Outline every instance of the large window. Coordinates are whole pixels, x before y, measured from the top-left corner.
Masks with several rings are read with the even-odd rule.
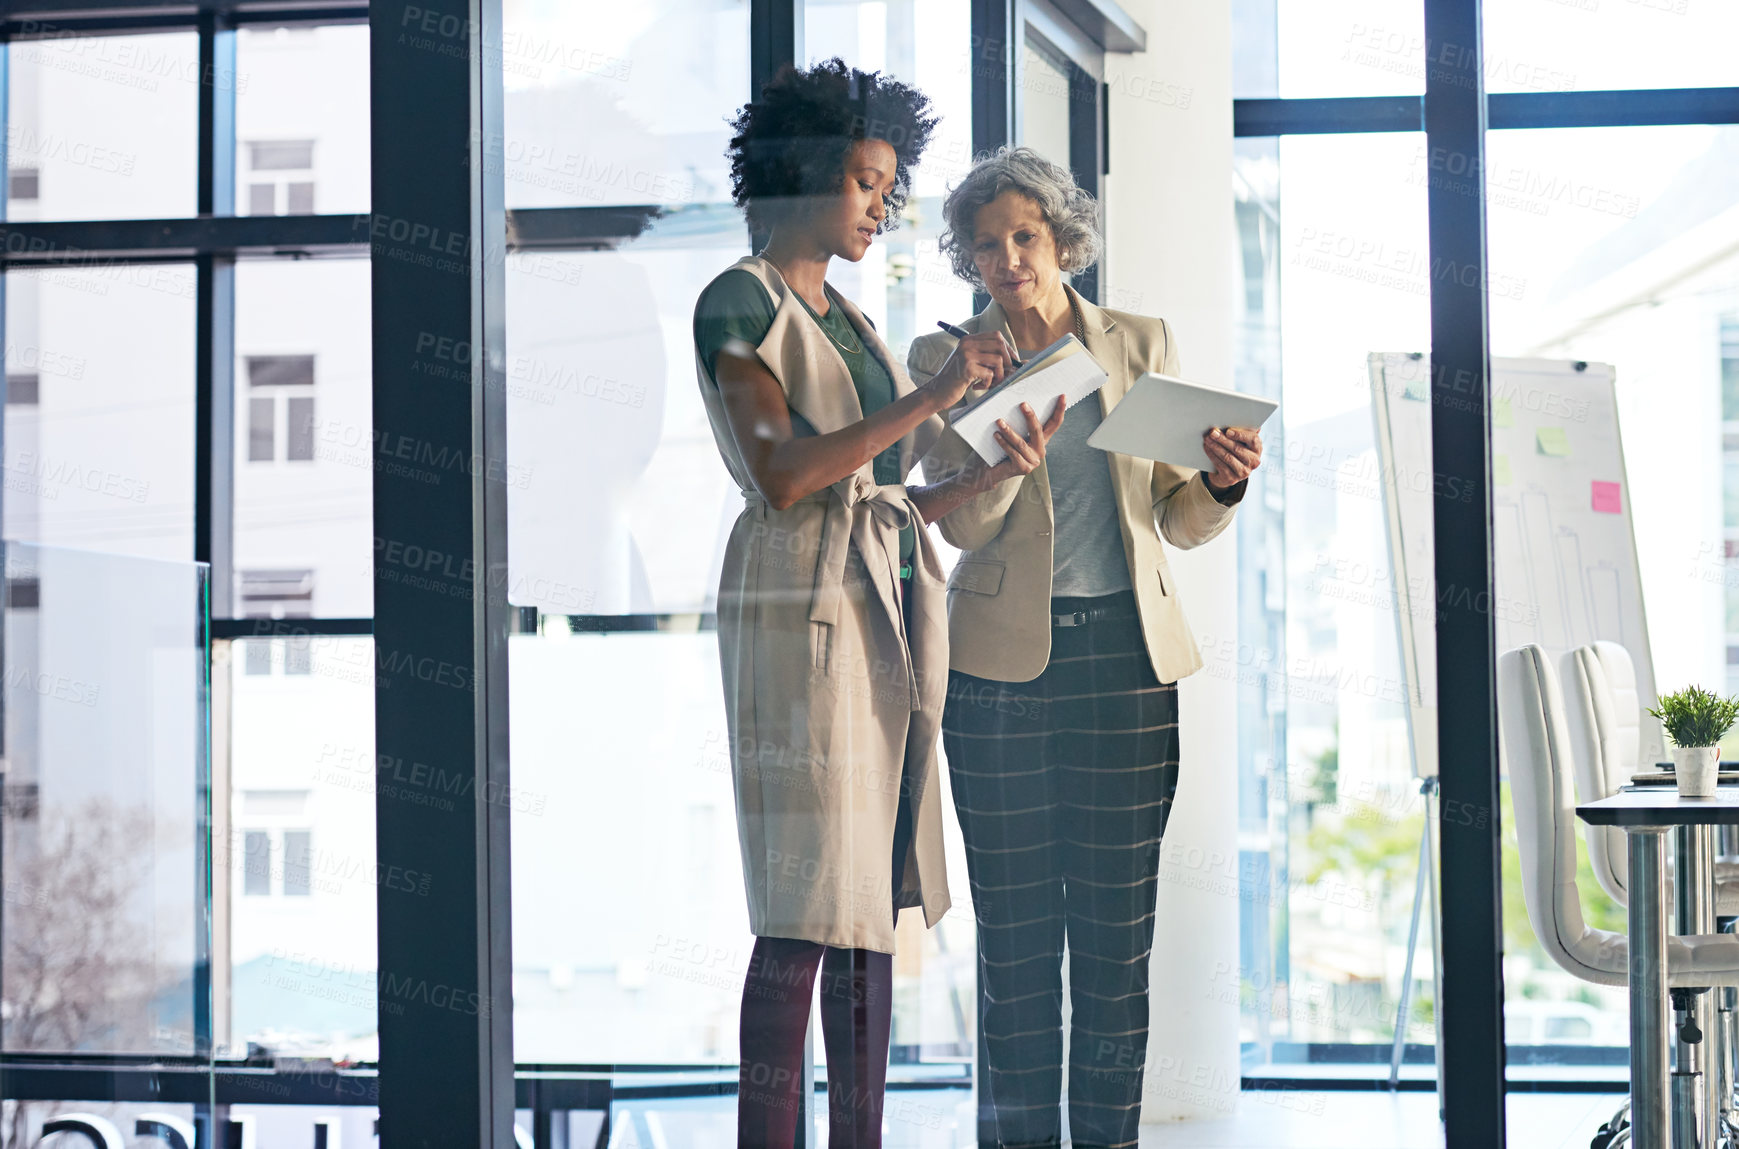
[[[1245,276],[1247,381],[1252,390],[1277,365],[1283,424],[1273,429],[1266,482],[1283,500],[1247,501],[1240,513],[1270,524],[1241,551],[1240,561],[1264,578],[1242,581],[1238,642],[1212,635],[1210,674],[1231,674],[1255,699],[1240,711],[1245,778],[1241,790],[1245,1038],[1250,1066],[1285,1065],[1311,1047],[1371,1046],[1392,1039],[1401,997],[1424,811],[1409,749],[1408,715],[1392,613],[1394,600],[1367,359],[1373,349],[1413,350],[1428,343],[1424,186],[1414,176],[1421,135],[1293,136],[1240,154],[1238,183]],[[1429,993],[1429,960],[1415,968]],[[1432,1043],[1428,1026],[1410,1040]],[[1350,184],[1335,173],[1365,172]]]
[[[60,660],[43,681],[91,682],[92,703],[66,712],[8,700],[7,881],[32,873],[59,910],[7,910],[7,1053],[28,1051],[72,1060],[101,1050],[118,1076],[173,1056],[183,1074],[246,1056],[257,1066],[294,1055],[359,1063],[376,1059],[374,802],[373,644],[354,622],[370,615],[372,437],[369,416],[369,268],[351,220],[313,236],[314,215],[368,208],[368,33],[362,24],[222,24],[136,31],[115,12],[112,33],[93,20],[72,31],[34,20],[10,27],[7,63],[10,259],[5,279],[7,674],[33,661]],[[30,1143],[58,1110],[83,1108],[126,1134],[170,1136],[205,1122],[197,1143],[228,1143],[239,1130],[210,1130],[210,1106],[57,1105],[53,1086],[34,1085],[9,1128]],[[229,1119],[272,1138],[307,1140],[310,1119],[366,1137],[368,1106],[287,1116],[244,1095]],[[184,602],[167,601],[163,582],[179,569],[213,576]],[[232,216],[282,217],[243,252]],[[44,987],[17,996],[33,943]],[[178,690],[211,708],[196,721],[173,712]],[[205,638],[212,643],[184,668],[179,644]]]
[[[1484,6],[1484,78],[1494,122],[1541,124],[1488,133],[1483,164],[1429,147],[1411,115],[1428,55],[1419,6],[1303,5],[1279,0],[1238,9],[1236,90],[1249,121],[1235,176],[1246,290],[1242,359],[1250,371],[1279,364],[1284,425],[1285,640],[1276,643],[1249,582],[1239,604],[1241,648],[1270,654],[1269,710],[1284,714],[1283,758],[1244,754],[1246,896],[1253,904],[1285,874],[1289,893],[1264,910],[1246,909],[1242,969],[1247,1063],[1284,1075],[1286,1060],[1365,1062],[1367,1072],[1385,1075],[1403,995],[1403,1047],[1432,1043],[1436,1010],[1430,912],[1423,914],[1410,982],[1404,978],[1424,815],[1448,817],[1420,797],[1435,785],[1414,780],[1420,717],[1437,718],[1431,697],[1409,716],[1408,697],[1428,684],[1408,662],[1400,623],[1411,573],[1391,545],[1386,498],[1409,455],[1383,463],[1373,397],[1401,407],[1431,394],[1428,373],[1373,396],[1367,354],[1432,352],[1427,301],[1455,272],[1427,244],[1427,192],[1485,196],[1489,261],[1482,274],[1494,357],[1614,366],[1617,422],[1629,463],[1594,486],[1593,513],[1618,513],[1617,482],[1628,483],[1653,679],[1660,689],[1735,682],[1732,496],[1736,287],[1731,238],[1733,129],[1700,122],[1687,93],[1638,92],[1607,104],[1577,96],[1588,89],[1650,89],[1730,82],[1718,43],[1735,14],[1712,5],[1520,3]],[[1627,994],[1576,979],[1551,960],[1529,927],[1506,777],[1499,819],[1504,830],[1504,1010],[1510,1078],[1621,1082]],[[1591,926],[1623,931],[1625,914],[1596,884],[1580,842],[1583,909]],[[1546,428],[1533,449],[1570,467],[1593,441]],[[1519,497],[1511,459],[1493,457],[1499,551],[1506,545],[1503,507]],[[1542,585],[1512,608],[1546,612],[1577,591]],[[1312,882],[1336,875],[1358,906],[1329,905]],[[1498,391],[1493,436],[1504,435],[1521,417]],[[1643,465],[1643,444],[1675,443],[1672,466]],[[1391,101],[1286,105],[1288,97],[1381,96]],[[1429,1050],[1408,1048],[1402,1076],[1431,1074]],[[1254,123],[1289,116],[1298,135],[1260,136]],[[1245,716],[1240,739],[1258,749],[1275,736]],[[1571,529],[1540,541],[1564,556],[1578,546]],[[1281,299],[1278,319],[1258,306],[1272,287]],[[1552,128],[1558,115],[1612,127]],[[1278,224],[1277,254],[1256,220]],[[1265,560],[1244,550],[1246,571]]]

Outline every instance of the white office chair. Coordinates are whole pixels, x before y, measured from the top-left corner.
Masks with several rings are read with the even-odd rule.
[[[1576,818],[1570,776],[1573,770],[1565,703],[1551,662],[1542,647],[1531,645],[1504,653],[1499,660],[1499,717],[1509,775],[1524,896],[1531,927],[1551,958],[1571,975],[1596,984],[1627,984],[1628,938],[1622,934],[1589,927],[1584,919],[1577,885]],[[1672,987],[1739,986],[1739,938],[1731,933],[1667,937],[1667,984]],[[1595,1144],[1614,1149],[1629,1143],[1628,1102],[1595,1139]],[[1583,765],[1574,767],[1579,783],[1589,770]],[[1627,851],[1617,856],[1629,863]]]
[[[1622,644],[1603,640],[1568,651],[1560,662],[1567,699],[1568,724],[1577,802],[1591,802],[1616,794],[1639,769],[1654,767],[1640,761],[1640,741],[1643,710],[1632,658]],[[1592,870],[1600,887],[1621,906],[1627,906],[1628,845],[1625,833],[1617,827],[1583,827]],[[1739,916],[1739,862],[1716,863],[1716,911],[1719,916]]]
[[[1627,985],[1628,939],[1624,934],[1589,927],[1584,919],[1576,879],[1575,835],[1578,824],[1570,780],[1571,758],[1565,706],[1555,670],[1544,650],[1535,644],[1504,653],[1499,660],[1499,715],[1508,764],[1524,893],[1530,924],[1543,947],[1562,968],[1583,980],[1606,985]],[[1668,937],[1668,982],[1671,987],[1739,986],[1739,937],[1728,933]]]

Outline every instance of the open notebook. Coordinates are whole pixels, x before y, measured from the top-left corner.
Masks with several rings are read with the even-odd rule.
[[[1029,358],[1023,366],[990,392],[953,414],[949,423],[986,463],[994,465],[1006,458],[1006,452],[995,437],[997,419],[1005,420],[1017,435],[1025,436],[1029,430],[1025,416],[1018,410],[1022,402],[1028,403],[1041,420],[1050,418],[1057,395],[1063,395],[1069,408],[1100,389],[1108,375],[1074,334],[1069,334]]]

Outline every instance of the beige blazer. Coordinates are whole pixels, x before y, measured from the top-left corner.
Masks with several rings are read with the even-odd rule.
[[[964,552],[948,582],[951,666],[964,673],[1006,682],[1029,682],[1041,673],[1050,659],[1053,516],[1047,467],[1043,463],[1028,476],[1008,479],[944,516],[938,524],[945,539]],[[1160,682],[1173,682],[1202,666],[1198,645],[1183,612],[1161,539],[1185,549],[1210,541],[1230,524],[1234,509],[1216,502],[1198,471],[1107,452],[1125,552],[1149,654]],[[1110,375],[1097,397],[1107,414],[1140,374],[1151,371],[1175,375],[1180,371],[1175,341],[1165,321],[1098,307],[1065,288],[1081,309],[1087,349]],[[914,340],[908,358],[912,378],[922,386],[943,366],[957,340],[937,332]],[[923,461],[927,480],[940,481],[978,458],[959,435],[949,430]],[[1004,311],[993,301],[983,312],[960,325],[969,332],[1008,331]]]
[[[936,747],[947,679],[946,592],[937,555],[920,529],[908,602],[902,611],[898,572],[900,527],[921,520],[903,485],[876,485],[871,464],[781,512],[761,498],[731,433],[718,391],[696,357],[703,400],[719,450],[745,501],[726,546],[718,603],[718,633],[750,927],[755,934],[893,953],[895,905],[921,907],[929,926],[950,907],[944,863]],[[751,256],[736,263],[759,278],[777,307],[774,322],[756,353],[785,391],[796,434],[832,433],[864,417],[847,366],[773,265]],[[865,345],[885,364],[900,395],[914,385],[855,306],[834,296]],[[893,839],[901,796],[911,805],[914,833],[895,889]],[[904,475],[944,427],[935,417],[900,442]]]

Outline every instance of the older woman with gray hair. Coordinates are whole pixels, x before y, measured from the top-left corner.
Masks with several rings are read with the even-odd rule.
[[[1098,307],[1073,290],[1066,277],[1095,263],[1101,248],[1097,204],[1064,169],[1028,148],[1014,148],[982,158],[945,200],[943,247],[961,278],[988,292],[993,302],[960,326],[973,336],[1000,332],[1023,357],[1073,332],[1109,375],[1099,394],[1064,415],[1061,396],[1042,422],[1029,407],[1023,434],[1002,437],[1022,457],[1017,472],[938,519],[943,536],[963,552],[949,580],[950,681],[942,732],[977,917],[985,1050],[999,1146],[1056,1146],[1061,1140],[1063,953],[1070,955],[1069,1129],[1076,1147],[1136,1145],[1148,1022],[1148,967],[1154,932],[1160,845],[1179,775],[1177,681],[1202,665],[1161,540],[1189,549],[1224,531],[1263,452],[1258,432],[1242,428],[1210,431],[1203,442],[1216,469],[1205,472],[1090,449],[1086,438],[1142,373],[1180,373],[1176,341],[1166,321]],[[936,481],[985,466],[952,430],[926,457],[926,477]],[[915,340],[908,357],[919,385],[943,369],[956,339],[937,333]]]

